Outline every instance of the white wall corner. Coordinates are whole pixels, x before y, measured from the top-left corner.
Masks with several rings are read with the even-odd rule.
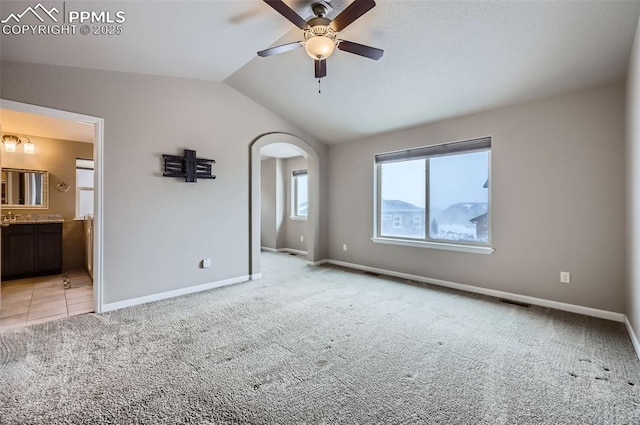
[[[627,316],[625,314],[624,318],[624,322],[630,338],[638,358],[640,361],[640,342],[637,337],[631,324]]]

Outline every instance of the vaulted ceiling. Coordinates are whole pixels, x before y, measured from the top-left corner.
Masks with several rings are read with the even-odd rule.
[[[256,57],[257,50],[302,39],[301,31],[260,0],[227,1],[123,2],[104,1],[82,2],[83,9],[95,10],[126,11],[122,35],[25,36],[3,35],[0,40],[0,58],[8,60],[218,81],[222,81],[325,142],[336,143],[372,134],[525,101],[613,81],[624,77],[640,10],[638,1],[439,1],[377,0],[377,6],[342,32],[340,38],[385,49],[385,56],[378,62],[339,51],[327,60],[328,76],[322,79],[322,93],[318,93],[318,81],[314,78],[313,61],[301,49],[266,58]],[[311,0],[284,0],[305,18],[311,17]],[[20,13],[27,2],[2,2],[0,10],[2,20],[11,13]],[[330,18],[345,8],[352,0],[332,0]],[[80,3],[66,2],[66,8]]]

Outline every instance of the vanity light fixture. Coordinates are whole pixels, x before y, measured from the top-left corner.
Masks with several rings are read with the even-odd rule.
[[[8,152],[16,152],[16,146],[21,143],[20,139],[16,136],[12,135],[3,135],[2,138],[2,142],[5,146],[5,151]]]
[[[25,136],[18,136],[6,134],[2,136],[2,142],[5,148],[5,152],[16,152],[16,147],[24,141],[23,150],[25,154],[35,154],[35,144],[31,142],[29,138]]]
[[[23,150],[25,154],[34,154],[35,152],[35,144],[34,144],[27,138],[25,137],[23,138],[27,140],[26,142],[23,146]]]

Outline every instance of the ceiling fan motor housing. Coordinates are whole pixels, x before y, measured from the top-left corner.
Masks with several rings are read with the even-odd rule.
[[[316,2],[311,5],[311,6],[313,13],[318,17],[325,18],[327,14],[330,7],[331,7],[329,3],[325,2]]]
[[[310,28],[304,31],[304,35],[306,40],[312,37],[318,36],[322,36],[330,38],[334,40],[337,34],[334,30],[329,27],[331,20],[324,18],[320,17],[316,17],[308,21]]]

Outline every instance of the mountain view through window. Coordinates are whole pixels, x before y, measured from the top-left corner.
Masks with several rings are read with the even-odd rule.
[[[489,243],[489,151],[480,151],[385,163],[380,165],[380,236],[440,241],[449,241],[472,242],[484,244]]]

